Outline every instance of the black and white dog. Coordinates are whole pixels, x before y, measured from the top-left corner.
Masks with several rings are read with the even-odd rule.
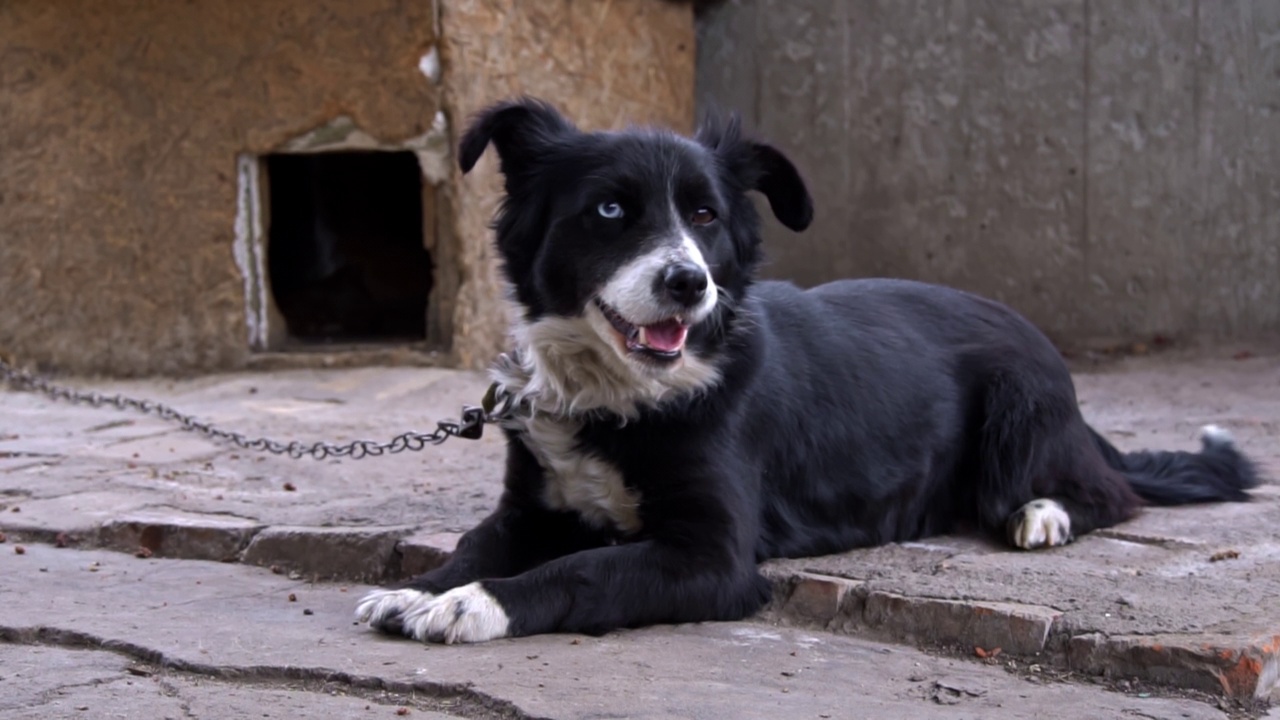
[[[1047,548],[1132,517],[1142,505],[1246,500],[1258,474],[1222,429],[1205,428],[1200,452],[1120,452],[1085,424],[1077,405],[1072,380],[1058,352],[1032,324],[1000,304],[944,287],[894,280],[841,281],[805,291],[783,282],[752,282],[761,255],[759,219],[748,193],[761,191],[779,222],[798,232],[812,221],[812,201],[795,167],[777,148],[743,137],[737,119],[705,122],[693,140],[660,130],[582,133],[551,106],[528,99],[494,105],[479,116],[460,144],[460,167],[468,172],[491,142],[498,152],[507,193],[495,224],[497,245],[521,315],[514,332],[516,351],[495,370],[497,382],[521,399],[519,414],[503,424],[508,440],[504,494],[495,513],[462,537],[450,561],[396,589],[374,591],[361,601],[356,615],[376,628],[426,641],[455,643],[560,631],[593,633],[648,624],[740,619],[762,607],[770,592],[756,565],[766,558],[816,555],[972,528],[1005,537],[1014,548]]]

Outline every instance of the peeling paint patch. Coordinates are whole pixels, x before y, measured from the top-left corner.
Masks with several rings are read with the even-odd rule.
[[[373,150],[384,149],[383,144],[357,127],[350,117],[344,115],[336,117],[324,125],[287,142],[280,148],[280,152],[291,153],[309,153],[342,150]]]
[[[417,157],[425,179],[433,185],[443,183],[449,176],[449,149],[447,116],[439,110],[434,117],[430,129],[421,135],[398,142],[383,142],[360,129],[349,116],[337,116],[327,123],[285,143],[277,151],[284,153],[316,153],[349,150],[394,151],[408,150],[414,152]]]
[[[425,179],[432,184],[440,184],[448,179],[450,172],[450,159],[447,116],[441,111],[437,111],[430,129],[422,135],[404,142],[403,146],[416,154]]]
[[[441,67],[439,55],[437,47],[433,45],[421,58],[418,65],[419,69],[428,80],[434,85],[439,83],[441,79]]]
[[[256,156],[242,154],[237,157],[237,211],[234,226],[233,254],[244,282],[246,322],[249,346],[255,350],[266,350],[268,333],[266,276],[262,238],[263,234],[259,180],[259,166]]]

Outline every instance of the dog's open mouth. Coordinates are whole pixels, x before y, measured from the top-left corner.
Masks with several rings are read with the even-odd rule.
[[[680,358],[687,338],[689,326],[681,316],[674,316],[656,323],[641,325],[634,324],[625,319],[617,310],[597,297],[594,302],[615,331],[621,336],[627,350],[660,361],[673,361]]]

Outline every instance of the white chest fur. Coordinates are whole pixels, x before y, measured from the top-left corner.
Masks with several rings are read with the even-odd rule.
[[[576,437],[582,423],[569,418],[534,415],[520,420],[521,439],[539,461],[545,472],[544,502],[552,509],[577,511],[592,526],[603,528],[611,526],[624,533],[630,534],[640,530],[639,494],[626,486],[621,473],[614,465],[581,449]]]

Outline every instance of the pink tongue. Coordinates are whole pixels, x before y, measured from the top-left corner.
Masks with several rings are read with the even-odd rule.
[[[681,349],[687,336],[687,327],[676,320],[672,319],[659,323],[645,326],[645,338],[646,344],[649,348],[663,352],[671,352]]]

